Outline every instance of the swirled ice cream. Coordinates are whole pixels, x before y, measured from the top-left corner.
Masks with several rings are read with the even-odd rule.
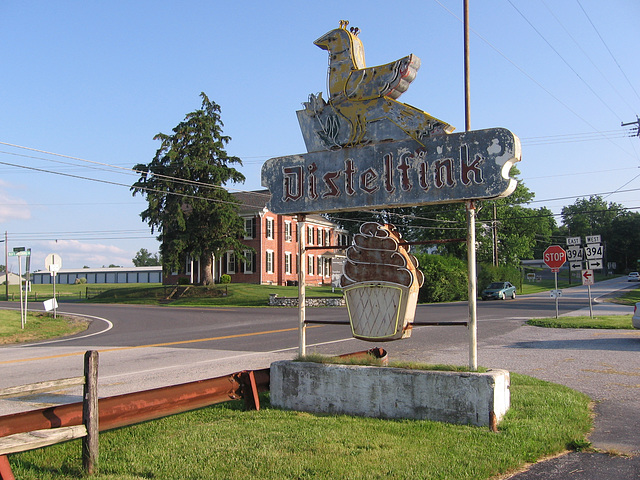
[[[411,324],[415,313],[418,291],[423,282],[423,274],[418,268],[417,260],[400,241],[400,235],[392,225],[383,225],[369,221],[361,226],[360,233],[354,236],[354,244],[347,249],[347,258],[341,278],[341,285],[344,290],[354,337],[372,341],[385,341],[408,337],[411,332]]]
[[[359,234],[354,235],[354,244],[347,249],[347,259],[341,279],[341,287],[347,287],[359,282],[378,281],[388,282],[410,287],[417,282],[419,288],[423,282],[423,273],[417,269],[418,263],[416,258],[407,251],[409,250],[400,244],[400,235],[392,225],[382,225],[372,222],[362,224]]]

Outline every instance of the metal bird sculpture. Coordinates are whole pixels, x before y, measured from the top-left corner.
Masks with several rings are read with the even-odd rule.
[[[412,106],[397,101],[415,78],[420,65],[420,59],[412,54],[388,64],[367,68],[365,62],[364,47],[358,35],[361,31],[357,28],[347,29],[348,21],[342,20],[339,27],[318,38],[314,44],[329,53],[328,91],[329,97],[326,103],[321,94],[310,96],[309,102],[304,103],[306,109],[297,113],[308,150],[334,149],[393,140],[400,140],[409,137],[418,141],[435,134],[452,133],[453,127]]]

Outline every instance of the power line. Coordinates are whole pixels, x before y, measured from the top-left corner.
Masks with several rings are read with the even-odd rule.
[[[513,3],[511,0],[506,0],[529,25],[544,41],[552,50],[565,64],[582,82],[601,102],[612,114],[620,119],[620,117],[600,96],[573,67],[560,53],[533,24]]]
[[[554,94],[539,82],[525,70],[508,57],[501,51],[485,38],[473,29],[470,29],[476,36],[502,57],[531,81],[535,84],[552,98],[575,116],[581,120],[587,125],[592,128],[595,133],[600,133],[597,128]],[[452,16],[462,23],[462,20],[439,0],[433,0]],[[602,136],[612,143],[624,153],[632,157],[634,156],[612,140]]]
[[[640,96],[622,68],[611,50],[608,46],[604,39],[589,16],[579,0],[576,0],[582,11],[605,47],[618,67],[620,71],[635,94],[640,100]]]
[[[628,102],[609,80],[605,74],[601,70],[598,66],[592,59],[589,54],[580,44],[564,25],[556,15],[552,11],[544,0],[541,0],[545,7],[575,44],[589,61],[594,68],[599,72],[603,79],[607,82],[609,86],[618,96],[630,109],[631,111],[635,111],[634,107]]]
[[[187,185],[201,186],[205,188],[218,189],[224,189],[227,191],[243,191],[220,186],[188,179],[140,170],[104,163],[67,155],[9,143],[0,141],[0,145],[4,145],[12,147],[60,157],[100,166],[109,168],[108,169],[93,167],[84,167],[105,171],[117,170],[120,173],[138,175],[149,175]],[[71,163],[43,157],[37,157],[19,154],[12,152],[0,151],[0,153],[42,160],[62,164],[74,166],[79,166],[79,165]],[[50,173],[54,173],[63,174],[60,172],[56,172],[41,170]],[[13,166],[19,165],[7,164]]]

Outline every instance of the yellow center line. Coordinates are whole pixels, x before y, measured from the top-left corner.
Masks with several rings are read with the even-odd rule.
[[[119,347],[100,349],[97,351],[100,353],[145,348],[160,347],[165,347],[169,346],[221,340],[279,333],[289,332],[298,330],[298,327],[292,328],[240,334],[189,340],[169,342],[134,346]],[[32,361],[38,361],[75,356],[84,355],[85,351],[73,352],[68,353],[24,359],[20,359],[4,361],[0,361],[0,365],[8,364],[21,363]],[[313,326],[308,326],[305,328],[317,328],[323,325],[315,325]]]

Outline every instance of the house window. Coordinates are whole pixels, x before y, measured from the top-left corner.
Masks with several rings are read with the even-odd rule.
[[[226,253],[227,264],[227,268],[226,271],[228,274],[232,274],[236,273],[236,257],[234,252],[230,251]]]
[[[313,228],[312,226],[308,226],[307,229],[307,244],[309,245],[313,245]]]
[[[292,272],[292,256],[290,252],[285,252],[285,258],[284,256],[285,266],[285,274],[291,274]]]
[[[329,258],[325,258],[324,261],[324,273],[325,277],[330,277],[331,275],[331,259]]]
[[[244,250],[243,253],[245,257],[244,266],[244,273],[247,274],[253,273],[254,269],[254,261],[253,252],[248,250]]]
[[[266,238],[269,239],[274,239],[273,235],[274,231],[273,230],[274,222],[272,218],[267,218],[266,221]]]
[[[245,231],[244,235],[244,239],[247,240],[255,238],[255,219],[253,218],[245,218],[244,221],[244,227]]]
[[[285,221],[284,225],[285,237],[285,241],[290,242],[291,242],[292,238],[292,232],[291,228],[292,226],[290,221]]]
[[[273,273],[273,268],[274,252],[271,250],[267,250],[266,253],[266,273]]]
[[[324,244],[325,246],[329,246],[331,242],[330,243],[331,237],[331,231],[327,230],[328,231],[325,231],[325,240]]]
[[[308,269],[307,271],[308,275],[313,275],[314,273],[314,257],[313,255],[309,255],[307,259],[307,263]]]
[[[346,234],[342,233],[338,233],[338,245],[341,246],[347,246],[348,244],[348,239]]]
[[[323,245],[323,230],[320,228],[318,228],[317,231],[317,245]]]
[[[317,274],[320,276],[324,276],[323,266],[324,266],[323,262],[323,258],[319,256],[318,258],[317,256]]]

